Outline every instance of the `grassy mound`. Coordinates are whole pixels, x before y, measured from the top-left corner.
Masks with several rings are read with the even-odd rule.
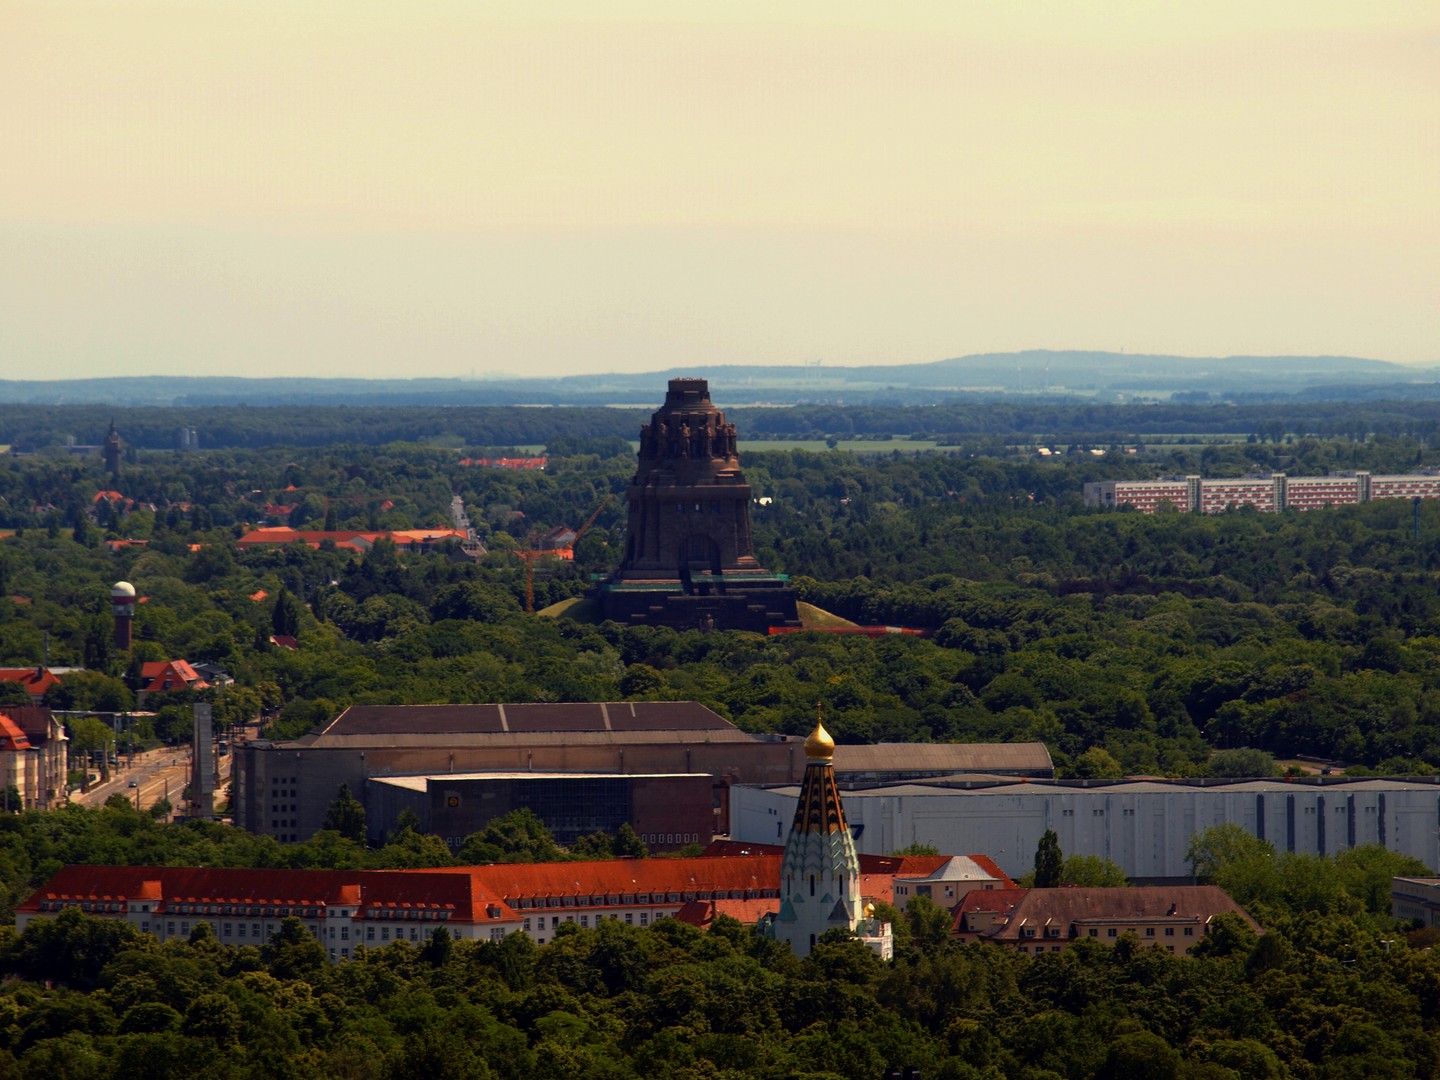
[[[797,602],[797,611],[802,624],[806,629],[819,629],[833,627],[854,627],[858,624],[828,612],[813,605],[803,602]]]
[[[565,618],[584,623],[597,624],[602,621],[602,612],[596,600],[580,597],[572,597],[548,606],[537,612],[539,616],[553,618]],[[797,609],[802,625],[809,629],[833,627],[851,627],[858,625],[808,603],[798,602]]]

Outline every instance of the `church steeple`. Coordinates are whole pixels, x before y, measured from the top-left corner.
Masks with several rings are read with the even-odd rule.
[[[775,938],[789,942],[796,955],[807,956],[824,932],[839,926],[853,931],[860,928],[873,932],[867,939],[887,959],[889,955],[889,927],[861,927],[867,916],[861,901],[858,855],[844,815],[833,767],[835,743],[824,727],[817,707],[816,727],[804,743],[808,760],[792,826],[786,842],[781,869],[781,907],[772,925]]]

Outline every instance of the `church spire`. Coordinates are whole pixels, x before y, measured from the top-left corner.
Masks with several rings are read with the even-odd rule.
[[[775,938],[789,942],[796,955],[807,956],[823,933],[837,927],[867,931],[866,941],[888,958],[890,942],[889,928],[862,926],[867,914],[862,905],[858,855],[846,821],[834,773],[835,742],[824,727],[817,702],[816,726],[805,742],[807,763],[795,815],[785,847],[781,869],[781,907],[771,927]]]

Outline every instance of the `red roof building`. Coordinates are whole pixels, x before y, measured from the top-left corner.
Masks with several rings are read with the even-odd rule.
[[[148,547],[150,541],[147,539],[110,539],[103,542],[106,548],[113,554],[130,547]]]
[[[331,541],[337,549],[367,553],[378,539],[390,539],[401,551],[424,552],[436,544],[449,539],[464,541],[468,534],[462,530],[448,529],[430,529],[383,531],[339,530],[298,530],[287,527],[279,526],[251,530],[236,542],[241,550],[265,546],[281,546],[299,542],[317,550],[324,542]]]
[[[28,750],[32,749],[30,742],[25,734],[10,717],[0,712],[0,753]]]
[[[176,690],[198,690],[207,688],[209,685],[184,658],[175,660],[147,662],[142,664],[141,675],[141,693],[155,693]]]
[[[60,679],[44,666],[23,668],[0,668],[0,682],[17,682],[24,685],[33,702],[37,704],[49,689],[60,684]]]
[[[58,872],[17,909],[17,927],[72,906],[102,917],[121,919],[162,939],[187,936],[200,921],[208,922],[221,941],[235,945],[263,943],[287,916],[300,917],[336,960],[351,958],[358,946],[380,947],[398,940],[423,942],[438,925],[462,940],[497,940],[520,931],[543,945],[564,922],[590,928],[607,919],[644,927],[664,918],[682,916],[702,927],[723,913],[752,925],[779,909],[780,854],[761,854],[529,864],[386,871],[260,870],[228,868],[67,866]],[[861,874],[860,889],[866,901],[889,901],[893,893],[893,867],[907,860],[875,858]]]
[[[955,909],[951,935],[962,941],[992,941],[1033,955],[1061,951],[1083,937],[1113,945],[1122,935],[1135,935],[1142,944],[1158,946],[1173,954],[1184,954],[1207,934],[1214,917],[1233,912],[1258,929],[1249,915],[1217,886],[1158,886],[1144,887],[1020,889],[970,892]]]
[[[563,922],[592,927],[607,918],[641,926],[675,915],[686,902],[716,900],[772,900],[771,909],[777,906],[778,860],[705,859],[701,858],[559,863],[394,871],[261,870],[228,868],[67,866],[58,872],[17,909],[17,927],[22,931],[33,920],[76,905],[90,914],[120,919],[160,938],[186,937],[201,920],[209,923],[221,941],[236,945],[263,943],[288,915],[301,918],[335,959],[348,959],[358,946],[380,947],[398,940],[423,941],[440,925],[461,940],[499,940],[511,932],[524,932],[543,945]]]
[[[547,456],[533,457],[470,458],[460,458],[459,465],[469,467],[484,467],[514,470],[545,470],[547,463]]]
[[[24,808],[46,809],[64,801],[67,789],[68,743],[63,726],[48,708],[32,706],[5,706],[0,713],[0,789],[14,787]]]

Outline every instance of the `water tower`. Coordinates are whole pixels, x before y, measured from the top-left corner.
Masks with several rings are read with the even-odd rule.
[[[128,582],[119,581],[112,588],[112,612],[114,619],[114,643],[117,650],[126,653],[130,651],[133,638],[133,618],[137,595],[135,587]]]

